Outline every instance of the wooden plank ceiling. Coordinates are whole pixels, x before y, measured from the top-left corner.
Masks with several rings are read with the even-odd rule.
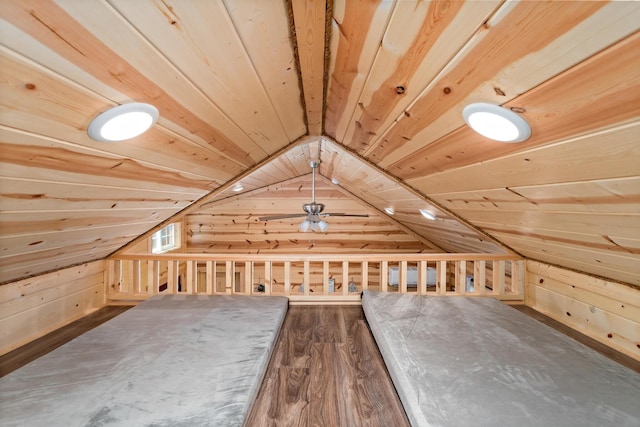
[[[0,10],[0,60],[1,228],[0,283],[106,257],[170,220],[185,219],[187,251],[202,252],[515,252],[529,258],[640,287],[640,3],[634,2],[265,0],[176,1],[130,0],[2,0]],[[91,140],[85,132],[92,118],[109,107],[134,101],[151,103],[160,110],[160,120],[148,133],[127,142],[105,144]],[[532,138],[516,145],[497,143],[477,135],[464,124],[460,111],[472,102],[488,102],[516,109],[532,126]],[[264,215],[301,212],[301,204],[310,201],[310,162],[321,146],[316,196],[331,212],[368,213],[368,218],[330,218],[327,233],[298,233],[298,220],[258,221]],[[437,215],[435,222],[423,219],[417,211],[422,208]],[[240,193],[230,191],[237,182],[245,187]],[[383,212],[393,206],[395,216]]]

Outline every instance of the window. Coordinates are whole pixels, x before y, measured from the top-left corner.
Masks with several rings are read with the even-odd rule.
[[[152,235],[152,246],[151,253],[163,253],[180,247],[179,230],[179,225],[174,223],[173,223],[166,226]]]

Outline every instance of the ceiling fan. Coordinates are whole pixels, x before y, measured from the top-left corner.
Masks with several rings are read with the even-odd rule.
[[[302,205],[304,213],[288,214],[260,217],[259,220],[262,221],[276,220],[300,217],[307,217],[299,226],[299,230],[303,232],[310,231],[308,230],[325,232],[330,225],[321,218],[333,216],[336,217],[368,217],[368,214],[327,213],[323,213],[325,204],[315,202],[315,177],[316,169],[319,167],[320,161],[312,161],[309,162],[312,169],[312,201]]]

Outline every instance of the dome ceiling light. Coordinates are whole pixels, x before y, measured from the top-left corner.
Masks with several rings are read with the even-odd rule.
[[[388,207],[384,208],[384,211],[389,215],[394,215],[395,213],[394,209],[391,207]]]
[[[488,103],[474,103],[465,107],[463,111],[463,117],[468,126],[481,135],[493,140],[510,143],[520,142],[529,138],[531,134],[531,130],[529,124],[518,114],[506,108]]]
[[[97,141],[104,142],[112,142],[121,141],[133,138],[140,135],[145,132],[155,124],[159,116],[157,108],[149,104],[141,103],[129,103],[114,107],[98,115],[90,124],[88,128],[88,133],[91,138]]]

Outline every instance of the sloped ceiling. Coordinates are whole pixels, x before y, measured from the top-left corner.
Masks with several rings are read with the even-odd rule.
[[[3,1],[0,10],[0,103],[1,283],[108,256],[176,215],[186,216],[193,251],[234,247],[225,217],[244,222],[245,243],[235,246],[238,251],[269,250],[352,250],[357,229],[372,250],[517,252],[529,258],[640,286],[640,22],[639,2],[528,2],[243,0],[209,1],[99,0]],[[334,217],[328,235],[297,233],[294,221],[260,222],[257,217],[270,212],[296,210],[307,200],[310,183],[308,161],[318,143],[323,146],[318,190],[329,210],[365,211],[371,215],[362,222]],[[153,103],[162,115],[153,130],[126,143],[106,144],[92,141],[85,132],[92,118],[112,106],[133,101]],[[532,125],[532,138],[520,144],[500,144],[483,138],[466,127],[460,114],[465,105],[481,100],[515,109]],[[421,206],[435,211],[439,219],[429,224],[416,213]],[[228,191],[239,180],[246,189],[240,195]],[[388,205],[397,209],[393,218],[381,211]],[[266,232],[279,239],[258,238]]]
[[[187,235],[187,250],[191,252],[209,252],[216,251],[250,253],[261,253],[277,251],[298,252],[461,252],[506,253],[505,249],[488,236],[426,200],[421,196],[325,138],[301,144],[276,157],[246,177],[237,181],[243,188],[243,192],[237,195],[231,187],[219,192],[214,192],[185,210]],[[320,160],[319,175],[316,179],[316,201],[326,204],[325,211],[352,214],[368,214],[370,218],[330,217],[325,220],[331,225],[326,232],[298,233],[298,225],[305,218],[259,221],[261,216],[303,213],[302,205],[312,201],[312,179],[309,162]],[[438,217],[435,221],[426,220],[419,212],[422,208]],[[383,213],[385,207],[392,207],[395,212],[393,216]]]

